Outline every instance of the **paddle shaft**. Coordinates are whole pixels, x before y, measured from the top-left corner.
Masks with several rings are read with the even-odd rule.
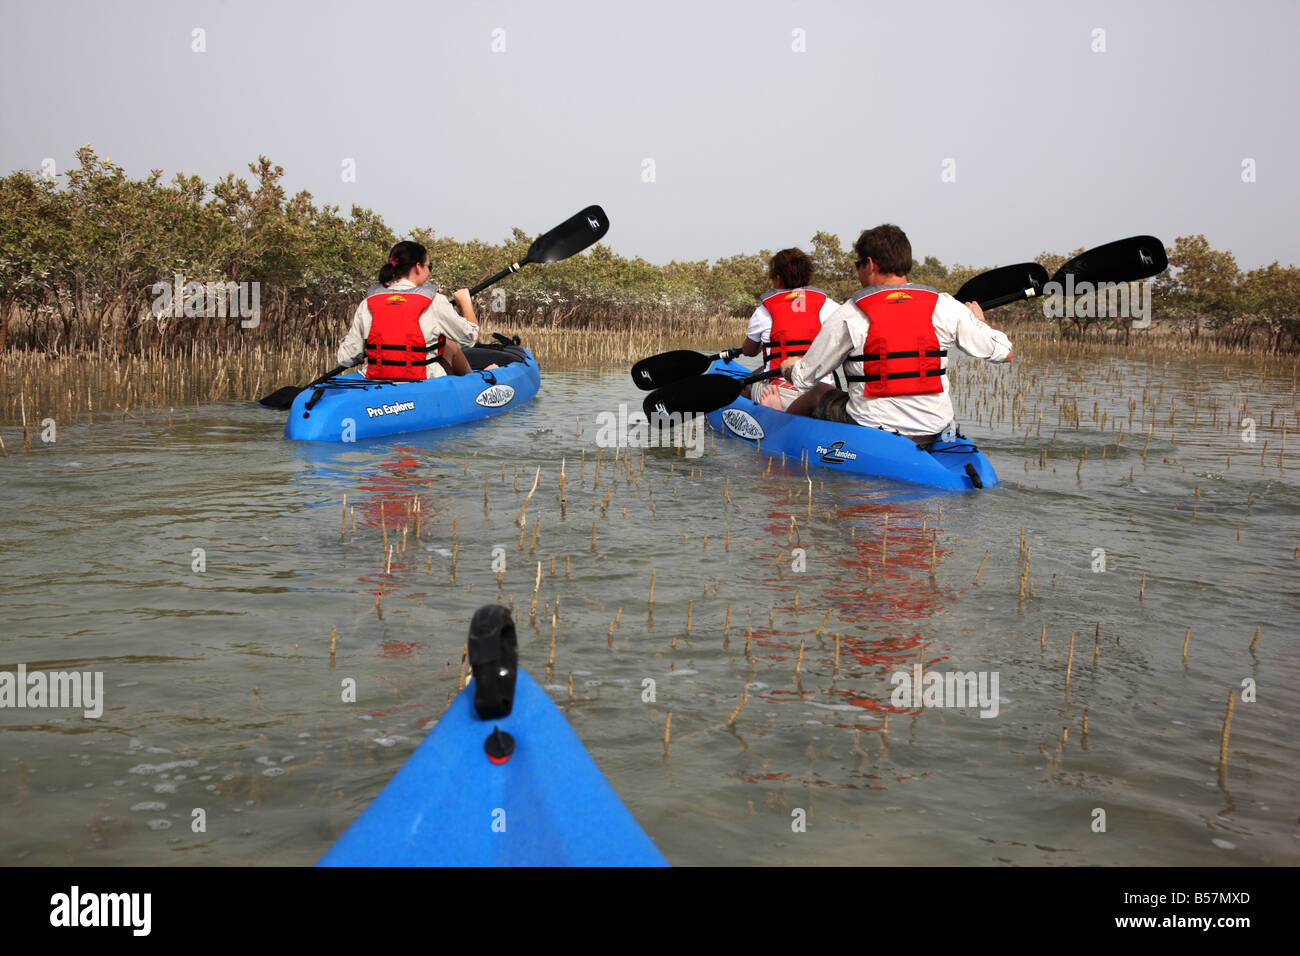
[[[608,232],[609,220],[600,206],[589,206],[533,241],[525,257],[472,287],[469,291],[471,296],[478,294],[488,287],[531,263],[549,263],[566,259],[595,243]]]
[[[981,309],[985,311],[1018,301],[1031,299],[1039,295],[1039,291],[1032,287],[995,297],[986,301],[979,302]]]
[[[739,385],[743,386],[766,380],[773,379],[781,376],[781,370],[779,369],[772,369],[757,373],[739,381]]]
[[[469,294],[472,296],[476,295],[497,282],[522,269],[526,263],[516,262],[492,276],[483,280],[469,289]]]
[[[303,390],[310,388],[325,381],[330,378],[343,372],[355,365],[360,359],[346,365],[341,365],[327,372],[323,375],[304,386]]]

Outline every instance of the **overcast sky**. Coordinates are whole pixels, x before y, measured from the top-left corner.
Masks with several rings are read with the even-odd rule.
[[[995,265],[1149,232],[1166,240],[1200,232],[1248,269],[1276,260],[1300,264],[1300,2],[980,0],[779,2],[502,0],[471,2],[80,2],[0,2],[0,172],[38,168],[51,157],[61,173],[87,142],[138,177],[155,168],[216,179],[263,154],[284,167],[289,193],[305,188],[320,202],[371,207],[400,232],[421,224],[458,239],[500,240],[516,225],[535,235],[592,202],[609,212],[611,248],[659,263],[806,244],[818,228],[838,233],[848,244],[865,227],[892,220],[909,232],[915,251],[953,263]]]

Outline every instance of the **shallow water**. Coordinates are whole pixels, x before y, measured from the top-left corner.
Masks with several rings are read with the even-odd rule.
[[[0,862],[39,864],[311,864],[390,778],[457,690],[467,621],[481,603],[514,598],[523,665],[548,688],[628,806],[673,864],[1284,864],[1300,863],[1296,824],[1300,501],[1294,455],[1278,457],[1282,424],[1295,399],[1291,379],[1261,380],[1247,365],[1121,360],[1007,370],[962,366],[963,418],[1002,476],[999,487],[967,496],[926,492],[814,470],[811,503],[803,470],[720,436],[698,461],[661,449],[634,450],[611,477],[612,449],[597,449],[597,413],[641,400],[624,373],[552,373],[531,406],[470,427],[344,447],[284,442],[282,414],[238,404],[68,423],[24,452],[12,427],[0,467],[8,528],[0,554],[0,670],[103,672],[104,712],[96,720],[76,710],[0,709]],[[997,715],[981,719],[978,708],[892,707],[890,677],[922,661],[925,671],[997,674]],[[1246,444],[1236,420],[1192,423],[1187,395],[1235,406],[1243,394],[1260,427]],[[1122,440],[1091,417],[1093,401],[1114,420],[1145,386],[1161,405],[1149,443],[1141,410]],[[975,402],[997,382],[1030,424],[989,423]],[[1225,705],[1237,689],[1226,772],[1218,764]],[[412,498],[421,502],[421,536],[400,534]],[[1079,398],[1081,428],[1058,411],[1064,397]],[[540,466],[522,537],[515,518]],[[496,545],[507,560],[500,589],[492,563]],[[356,680],[357,703],[340,700],[343,679]],[[1021,599],[1021,529],[1030,559]],[[567,475],[564,509],[557,498],[561,458]],[[546,664],[556,603],[554,668]],[[544,573],[530,624],[538,561]],[[343,495],[352,511],[340,542]]]

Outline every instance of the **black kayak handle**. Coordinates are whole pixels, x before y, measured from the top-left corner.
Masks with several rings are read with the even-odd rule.
[[[475,612],[470,625],[467,654],[474,679],[474,706],[479,718],[485,720],[499,719],[511,713],[518,669],[518,653],[516,629],[508,608],[499,604],[489,604],[481,607]]]

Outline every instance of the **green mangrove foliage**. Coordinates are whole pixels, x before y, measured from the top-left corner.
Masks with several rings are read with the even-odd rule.
[[[231,173],[212,185],[182,173],[165,183],[159,170],[138,181],[87,145],[61,183],[21,170],[0,179],[0,346],[56,352],[99,351],[115,355],[186,351],[243,344],[330,343],[338,340],[397,236],[374,211],[354,206],[345,217],[336,206],[317,205],[306,191],[289,197],[281,184],[284,170],[263,156],[249,166],[252,183]],[[705,316],[747,316],[767,283],[768,250],[709,261],[654,263],[617,255],[603,244],[565,262],[527,270],[480,296],[479,311],[507,326],[618,329],[649,320],[685,329]],[[1193,340],[1207,333],[1228,345],[1300,348],[1300,270],[1276,264],[1242,274],[1230,253],[1213,250],[1202,236],[1179,238],[1169,252],[1172,269],[1154,282],[1156,318],[1166,326],[1173,317]],[[411,237],[429,246],[436,281],[447,290],[469,285],[525,254],[532,237],[517,228],[503,243],[461,242],[418,228]],[[814,282],[842,301],[857,287],[853,253],[836,235],[818,231],[805,246],[816,266]],[[1046,318],[1041,303],[1024,303],[998,311],[998,325],[1036,323],[1074,337],[1109,328],[1127,338],[1132,320],[1072,314]],[[917,262],[911,278],[952,293],[980,268],[949,265],[927,256]],[[1068,256],[1039,255],[1050,272]]]

